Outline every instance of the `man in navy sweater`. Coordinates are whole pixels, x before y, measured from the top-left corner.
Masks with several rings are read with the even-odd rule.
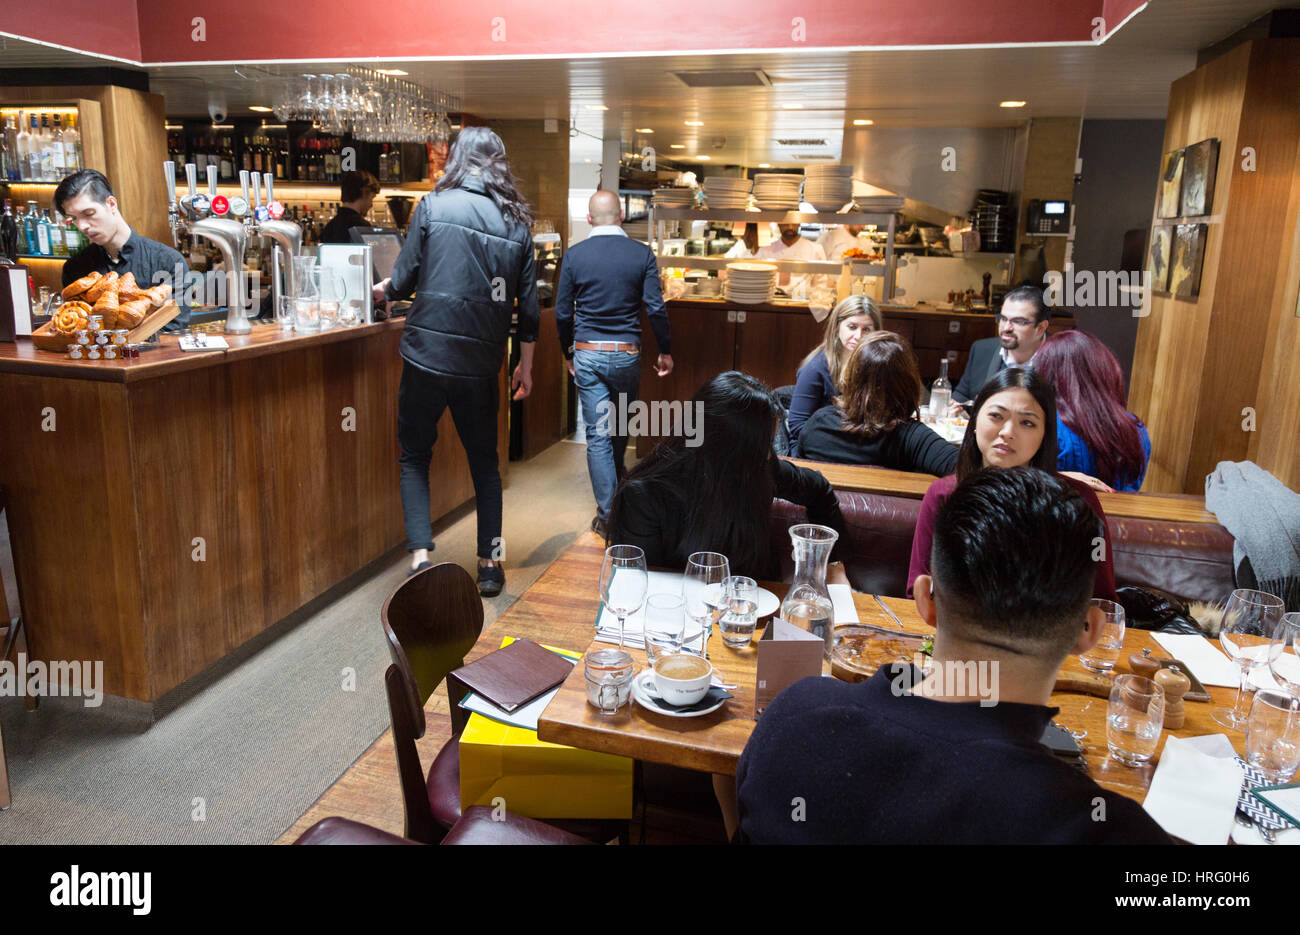
[[[978,471],[957,487],[936,516],[932,553],[933,576],[920,576],[915,583],[917,610],[936,629],[931,665],[925,673],[910,665],[885,665],[868,681],[852,684],[829,678],[805,678],[786,689],[765,710],[741,757],[736,777],[742,839],[756,843],[1065,843],[1171,843],[1170,839],[1136,801],[1105,789],[1049,751],[1039,740],[1058,710],[1049,706],[1057,671],[1069,653],[1085,652],[1098,640],[1102,615],[1090,605],[1096,566],[1092,554],[1100,522],[1084,500],[1061,480],[1031,467]]]
[[[671,373],[669,321],[662,296],[656,259],[648,246],[627,237],[621,226],[623,217],[617,193],[599,189],[589,200],[588,222],[593,226],[587,240],[573,246],[564,257],[556,296],[555,309],[559,338],[578,390],[586,432],[588,469],[598,509],[591,527],[604,537],[614,490],[624,471],[623,463],[628,438],[621,432],[630,417],[625,408],[636,400],[639,384],[641,323],[639,314],[644,306],[655,335],[658,351],[656,370],[661,378]]]

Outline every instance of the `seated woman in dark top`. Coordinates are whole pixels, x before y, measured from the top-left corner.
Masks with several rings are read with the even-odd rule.
[[[1151,453],[1151,442],[1145,425],[1125,407],[1126,397],[1122,371],[1112,352],[1095,336],[1080,330],[1066,330],[1048,338],[1034,356],[1034,369],[1052,384],[1057,394],[1057,428],[1058,470],[1079,472],[1097,477],[1116,490],[1135,491],[1140,489]]]
[[[836,403],[819,409],[805,422],[800,439],[803,457],[819,461],[870,465],[945,476],[955,468],[958,449],[918,420],[918,403],[923,390],[915,356],[902,338],[891,332],[876,332],[866,335],[851,353],[841,382],[842,392]]]
[[[837,304],[826,322],[823,342],[806,356],[797,372],[795,388],[787,417],[787,426],[794,456],[800,456],[799,436],[805,421],[815,412],[832,401],[840,392],[839,387],[844,367],[852,350],[858,346],[863,336],[882,329],[882,315],[872,299],[863,295],[852,295]]]
[[[915,528],[907,581],[907,597],[913,597],[913,584],[918,576],[929,574],[935,519],[940,507],[963,480],[982,468],[1033,467],[1056,474],[1056,399],[1052,385],[1035,370],[1011,368],[1000,371],[985,384],[972,405],[972,412],[958,455],[956,474],[941,478],[930,485],[922,501]],[[1094,597],[1115,600],[1115,583],[1112,546],[1105,514],[1087,478],[1063,472],[1058,476],[1075,489],[1098,517],[1104,540],[1096,543],[1095,559],[1098,563],[1094,584]]]
[[[755,378],[732,370],[714,377],[696,393],[693,401],[703,402],[703,429],[698,447],[689,447],[685,436],[670,437],[630,471],[614,494],[609,527],[609,542],[641,546],[649,565],[683,569],[691,552],[716,551],[728,556],[731,574],[771,580],[780,578],[779,557],[770,554],[768,524],[772,501],[777,497],[806,507],[809,522],[827,525],[843,533],[844,523],[835,494],[823,475],[776,458],[770,447],[781,409],[770,390]]]

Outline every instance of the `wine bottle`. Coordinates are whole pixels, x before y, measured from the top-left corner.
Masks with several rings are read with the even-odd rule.
[[[4,213],[0,220],[0,252],[11,262],[15,262],[19,251],[18,246],[18,226],[13,216],[11,199],[6,198],[4,202]]]

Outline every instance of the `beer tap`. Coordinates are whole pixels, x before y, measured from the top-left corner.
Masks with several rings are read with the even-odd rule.
[[[249,234],[243,223],[224,217],[209,216],[216,189],[215,167],[208,167],[209,195],[199,194],[197,190],[197,167],[193,164],[185,165],[188,194],[177,203],[174,181],[174,162],[168,160],[164,165],[169,201],[168,218],[177,247],[181,232],[213,241],[221,254],[225,264],[227,317],[225,331],[229,334],[247,334],[252,330],[248,320],[247,299],[243,271],[243,260]],[[185,284],[173,284],[173,293],[179,295]]]
[[[278,309],[282,294],[277,269],[284,269],[284,288],[289,298],[296,299],[299,293],[294,260],[302,254],[302,229],[298,224],[282,219],[284,208],[274,197],[273,174],[267,173],[263,176],[265,184],[265,204],[256,207],[256,231],[274,242],[272,272],[272,291],[273,301]],[[256,180],[254,186],[255,204],[258,197]]]

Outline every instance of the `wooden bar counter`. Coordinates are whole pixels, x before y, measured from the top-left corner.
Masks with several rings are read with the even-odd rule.
[[[8,488],[11,543],[33,659],[103,661],[106,693],[150,703],[404,542],[397,464],[396,415],[401,362],[397,348],[403,322],[398,320],[312,334],[285,336],[276,325],[255,325],[251,335],[227,337],[229,351],[182,352],[175,336],[163,336],[161,348],[146,351],[138,361],[77,361],[36,349],[26,340],[0,345],[0,483]],[[474,496],[466,462],[448,413],[441,424],[431,472],[432,516],[437,519]],[[505,470],[504,393],[498,431]]]

